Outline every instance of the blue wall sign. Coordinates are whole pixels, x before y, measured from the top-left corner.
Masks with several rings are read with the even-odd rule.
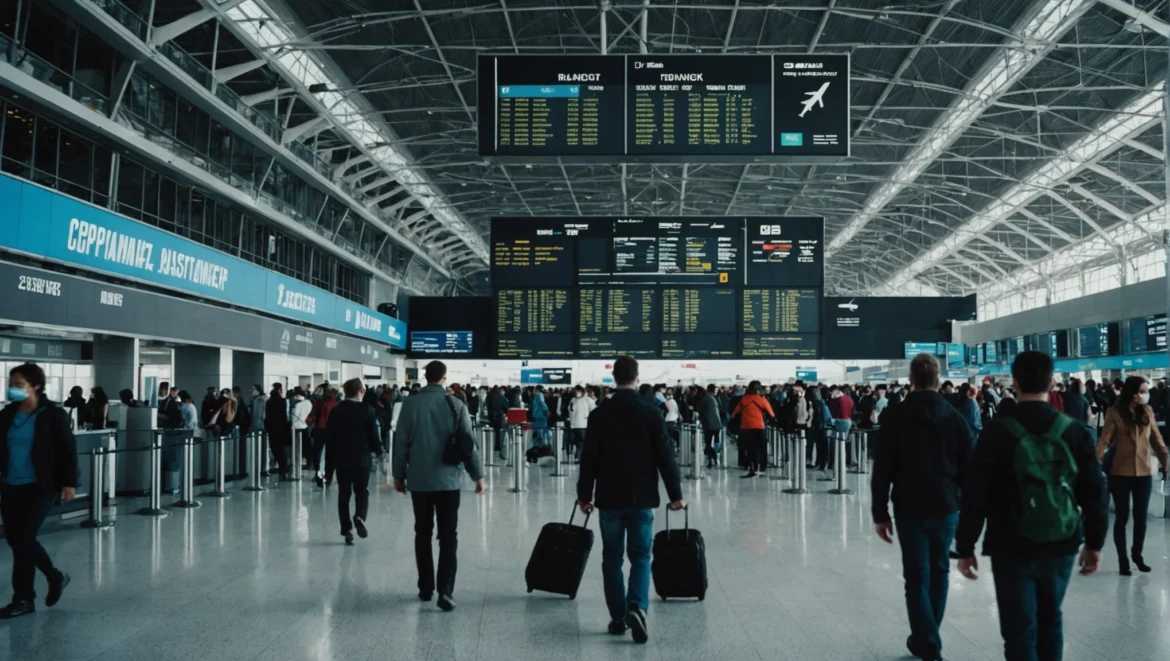
[[[814,384],[818,383],[818,372],[814,370],[797,370],[795,378],[799,381],[803,381],[807,384]]]
[[[543,379],[543,370],[540,368],[521,369],[521,383],[528,385],[537,385],[542,383]]]
[[[306,322],[383,343],[399,349],[405,348],[406,323],[321,289],[175,235],[6,175],[0,177],[0,247],[84,268],[143,281],[183,292]]]

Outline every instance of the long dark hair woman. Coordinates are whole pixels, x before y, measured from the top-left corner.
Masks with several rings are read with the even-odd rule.
[[[10,604],[0,609],[0,619],[9,619],[35,612],[35,573],[38,568],[47,578],[49,587],[45,604],[51,608],[58,602],[71,578],[56,568],[48,554],[37,540],[37,534],[59,494],[62,500],[73,500],[77,484],[77,458],[75,441],[66,409],[51,403],[44,391],[46,380],[43,370],[35,364],[22,364],[10,370],[7,394],[8,404],[0,413],[0,513],[7,542],[13,553],[12,583],[13,598]]]
[[[1152,409],[1149,405],[1149,390],[1147,382],[1142,377],[1132,376],[1126,379],[1116,402],[1108,411],[1097,448],[1098,456],[1105,467],[1116,512],[1113,534],[1122,576],[1131,576],[1129,557],[1126,552],[1126,529],[1132,504],[1134,527],[1132,558],[1134,564],[1143,574],[1152,570],[1144,563],[1143,550],[1149,501],[1152,489],[1151,446],[1157,455],[1161,466],[1160,471],[1165,474],[1168,464],[1167,448],[1158,430]]]
[[[109,398],[102,387],[96,385],[91,392],[91,396],[87,404],[87,415],[92,429],[105,429],[107,425],[109,409]]]

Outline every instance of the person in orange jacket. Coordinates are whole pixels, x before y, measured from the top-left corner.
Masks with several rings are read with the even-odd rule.
[[[738,415],[740,420],[738,442],[744,445],[748,459],[748,473],[741,477],[745,479],[765,475],[767,467],[767,444],[765,430],[767,420],[775,417],[772,407],[766,398],[761,393],[761,385],[759,381],[752,381],[749,385],[746,393],[738,402],[732,414],[733,418]]]

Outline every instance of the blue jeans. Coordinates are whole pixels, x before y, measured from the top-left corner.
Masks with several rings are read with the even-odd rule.
[[[1063,638],[1061,606],[1073,571],[1075,555],[1021,561],[1005,557],[992,557],[992,566],[1006,661],[1058,661],[1062,660]]]
[[[958,512],[945,517],[929,519],[909,519],[900,517],[896,519],[897,534],[901,545],[906,602],[911,632],[909,645],[914,653],[922,657],[936,658],[943,648],[939,630],[943,621],[948,594],[949,550],[955,535],[958,521]]]
[[[651,554],[654,514],[653,509],[613,509],[599,511],[599,522],[603,545],[603,559],[602,568],[606,602],[612,621],[624,621],[629,605],[635,605],[644,610],[648,609],[651,574]],[[628,591],[623,576],[624,556],[627,552],[631,564]]]

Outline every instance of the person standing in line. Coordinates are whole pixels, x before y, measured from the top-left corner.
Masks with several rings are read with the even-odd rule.
[[[532,439],[534,447],[551,447],[548,440],[550,411],[545,399],[543,385],[537,385],[531,397],[530,418],[532,429]]]
[[[956,538],[959,572],[970,580],[977,580],[979,566],[974,549],[986,521],[987,531],[982,553],[990,557],[1006,661],[1061,661],[1063,649],[1062,604],[1082,542],[1079,561],[1082,576],[1098,571],[1108,522],[1105,480],[1088,429],[1057,412],[1047,401],[1053,375],[1053,360],[1045,353],[1027,350],[1016,357],[1011,368],[1018,403],[1008,412],[1001,411],[979,437],[962,490],[960,517]]]
[[[91,396],[86,405],[87,411],[87,417],[91,425],[91,429],[106,429],[108,424],[109,404],[109,397],[101,386],[95,386],[91,392]]]
[[[707,469],[713,468],[718,462],[719,455],[715,450],[723,425],[717,400],[713,393],[715,387],[711,385],[705,390],[701,387],[696,387],[692,404],[699,424],[704,434],[704,452],[707,459]]]
[[[1132,505],[1134,532],[1131,550],[1133,563],[1144,574],[1152,570],[1144,561],[1143,553],[1149,502],[1152,490],[1152,469],[1150,457],[1152,447],[1161,465],[1160,472],[1165,474],[1169,464],[1167,447],[1160,434],[1152,408],[1149,404],[1150,395],[1147,382],[1142,377],[1132,376],[1127,378],[1115,404],[1107,413],[1103,430],[1097,445],[1097,457],[1105,463],[1106,452],[1112,447],[1112,456],[1108,466],[1108,487],[1113,501],[1116,514],[1113,531],[1114,544],[1118,554],[1121,576],[1132,575],[1129,558],[1126,552],[1126,529]]]
[[[841,389],[835,386],[830,389],[830,398],[828,404],[833,420],[832,426],[838,438],[847,438],[853,426],[853,418],[854,400]],[[828,444],[828,461],[832,463],[842,444],[847,449],[846,462],[850,468],[855,466],[852,460],[849,443],[840,443],[835,439],[829,439]]]
[[[638,362],[631,356],[621,356],[614,363],[613,375],[616,388],[613,398],[590,414],[577,488],[578,506],[587,515],[595,508],[600,509],[599,522],[603,545],[603,575],[606,601],[610,616],[609,633],[622,636],[628,629],[636,643],[645,644],[649,638],[646,614],[649,602],[650,568],[654,510],[660,505],[658,479],[665,483],[672,511],[685,508],[681,490],[679,469],[672,451],[663,416],[638,396]],[[631,564],[628,590],[623,577],[623,553],[627,553]]]
[[[182,423],[182,418],[179,408],[180,403],[179,398],[179,387],[171,387],[159,401],[157,412],[157,421],[160,429],[179,429]]]
[[[981,408],[977,400],[978,390],[972,385],[968,383],[962,383],[959,389],[959,396],[957,409],[971,430],[972,436],[976,438],[983,428]]]
[[[271,393],[265,404],[265,428],[268,434],[270,451],[277,463],[280,479],[284,480],[289,477],[289,465],[287,453],[289,448],[291,431],[288,420],[287,405],[283,392],[283,385],[279,382],[273,383]]]
[[[1090,402],[1085,394],[1084,387],[1080,379],[1075,377],[1070,379],[1069,386],[1064,396],[1065,414],[1084,425],[1089,425],[1090,421]]]
[[[67,502],[75,497],[78,470],[75,438],[65,409],[51,402],[44,392],[46,381],[43,369],[35,364],[22,364],[10,370],[7,397],[8,404],[0,413],[0,520],[3,524],[6,540],[13,553],[12,579],[13,597],[10,604],[0,609],[0,619],[10,619],[35,612],[35,575],[38,568],[48,580],[47,607],[56,606],[71,578],[56,568],[48,554],[37,540],[37,535],[57,496]]]
[[[439,608],[448,612],[455,609],[454,591],[457,566],[457,529],[461,490],[466,474],[474,481],[477,495],[486,492],[480,451],[472,444],[470,461],[451,466],[443,461],[444,448],[449,437],[459,428],[468,435],[474,433],[470,417],[464,404],[445,394],[446,365],[439,361],[431,361],[424,369],[427,385],[403,403],[393,443],[392,471],[395,490],[403,495],[410,491],[415,519],[415,550],[418,573],[419,599],[429,602],[437,588]],[[439,558],[437,577],[433,559],[432,540],[437,519]]]
[[[181,421],[179,428],[184,431],[195,431],[198,427],[198,411],[194,404],[190,393],[184,390],[179,392],[178,396]]]
[[[739,417],[740,425],[739,443],[743,444],[747,453],[748,473],[740,478],[744,479],[767,475],[767,442],[765,429],[767,420],[774,417],[774,413],[768,400],[761,395],[761,385],[759,381],[751,381],[745,394],[738,402],[731,415]]]
[[[317,486],[323,488],[327,487],[328,483],[325,476],[333,474],[326,470],[326,464],[325,457],[328,421],[334,409],[339,406],[335,391],[329,387],[325,387],[320,399],[312,402],[312,408],[307,421],[311,425],[312,445],[311,462],[314,472],[314,481]]]
[[[312,445],[310,437],[309,420],[312,410],[312,402],[308,400],[304,390],[299,387],[293,390],[293,403],[289,415],[292,432],[292,443],[299,443],[302,450],[302,462],[312,456]],[[302,465],[290,467],[294,476],[304,469],[303,462]]]
[[[327,419],[321,435],[324,446],[323,476],[326,480],[335,473],[339,487],[338,510],[341,534],[347,545],[353,545],[353,530],[364,540],[368,535],[367,527],[369,500],[369,479],[373,466],[371,458],[382,454],[375,412],[362,401],[364,390],[361,379],[350,379],[343,384],[344,402],[332,401],[332,389],[327,389],[325,394],[334,404],[322,415]],[[355,501],[355,509],[351,517],[350,508],[351,493]]]
[[[569,412],[571,435],[570,443],[575,457],[579,458],[584,443],[589,416],[595,408],[594,400],[587,396],[584,388],[579,385],[574,388],[574,395],[569,405]]]
[[[901,547],[906,603],[911,632],[906,646],[912,655],[924,661],[941,660],[942,643],[940,632],[947,602],[950,547],[954,537],[958,521],[960,487],[971,459],[974,440],[969,424],[938,392],[940,365],[932,355],[920,354],[910,364],[910,378],[914,389],[903,403],[892,410],[877,433],[872,480],[872,510],[876,534],[887,543],[892,544],[895,527],[887,508],[892,494],[897,533]]]

